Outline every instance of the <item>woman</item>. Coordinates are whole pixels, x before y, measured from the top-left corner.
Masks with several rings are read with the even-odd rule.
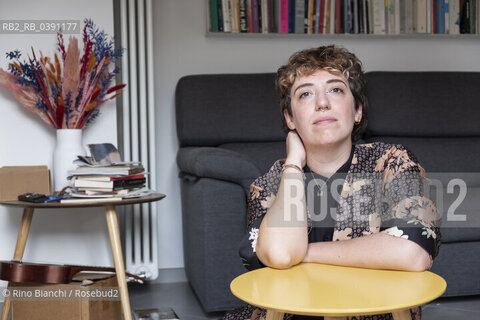
[[[367,124],[367,102],[364,91],[365,79],[361,63],[355,55],[342,48],[327,46],[297,52],[277,72],[277,89],[279,93],[284,129],[288,134],[286,141],[287,159],[276,161],[267,174],[255,180],[251,187],[248,208],[248,228],[239,252],[248,270],[266,266],[274,268],[288,268],[302,262],[309,262],[368,268],[414,271],[422,271],[430,268],[438,251],[440,236],[435,205],[424,194],[424,171],[412,153],[401,145],[392,145],[379,142],[353,145],[360,137]],[[253,319],[263,316],[265,311],[248,306],[225,315],[225,319]],[[367,317],[353,317],[350,319],[392,319],[391,313]],[[412,319],[420,319],[420,308],[411,309]]]

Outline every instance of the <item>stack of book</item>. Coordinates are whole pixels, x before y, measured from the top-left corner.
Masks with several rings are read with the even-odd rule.
[[[133,162],[124,162],[120,163],[114,163],[107,165],[95,165],[84,163],[78,165],[77,169],[69,171],[68,174],[72,179],[74,190],[71,195],[71,199],[61,200],[64,202],[69,202],[84,199],[94,199],[99,202],[101,199],[110,200],[120,200],[126,197],[133,197],[136,195],[141,195],[146,183],[145,170],[141,163]],[[76,160],[77,164],[82,162],[82,160]]]

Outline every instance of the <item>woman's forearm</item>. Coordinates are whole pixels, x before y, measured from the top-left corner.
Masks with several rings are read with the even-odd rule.
[[[260,226],[256,248],[257,256],[263,264],[275,268],[288,268],[302,261],[308,249],[308,241],[307,220],[303,177],[301,173],[294,169],[286,169],[282,175],[281,181],[276,197],[271,206],[268,210]]]
[[[324,242],[313,243],[309,244],[307,253],[303,261],[330,264],[344,266],[369,268],[376,269],[402,270],[407,271],[423,271],[429,269],[432,263],[431,257],[424,249],[414,242],[382,233],[378,233],[370,235],[342,241]]]

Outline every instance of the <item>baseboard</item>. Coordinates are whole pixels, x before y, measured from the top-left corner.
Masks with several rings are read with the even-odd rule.
[[[154,284],[165,283],[170,283],[185,282],[189,281],[187,280],[184,268],[171,268],[167,269],[159,269],[159,271],[157,279],[153,280],[149,280],[148,283]]]

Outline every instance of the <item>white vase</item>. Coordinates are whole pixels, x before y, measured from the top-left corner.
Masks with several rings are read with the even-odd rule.
[[[53,154],[53,190],[59,191],[65,187],[71,185],[67,178],[67,171],[75,169],[77,167],[72,163],[77,157],[77,155],[86,155],[82,137],[82,129],[57,129],[56,133],[57,137],[56,145]]]

